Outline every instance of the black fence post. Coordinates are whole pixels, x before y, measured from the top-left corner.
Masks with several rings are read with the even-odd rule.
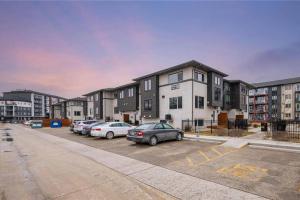
[[[212,134],[212,124],[213,122],[211,118],[211,120],[211,136]]]

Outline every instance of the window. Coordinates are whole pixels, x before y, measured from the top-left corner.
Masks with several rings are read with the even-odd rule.
[[[96,114],[99,114],[99,110],[97,106],[96,109]]]
[[[296,91],[300,91],[300,84],[297,84],[296,87]]]
[[[286,113],[285,116],[285,117],[290,118],[291,116],[291,114],[290,113]]]
[[[123,99],[124,97],[124,91],[122,90],[119,94],[120,99]]]
[[[164,127],[162,123],[158,124],[156,124],[154,128],[155,129],[164,129]]]
[[[272,96],[272,100],[277,100],[277,96]]]
[[[144,87],[145,91],[150,91],[151,89],[151,79],[147,80],[146,79],[144,83],[145,85],[145,89]]]
[[[134,88],[129,88],[128,91],[128,95],[129,97],[133,97],[134,90],[132,89]]]
[[[296,93],[296,101],[300,101],[300,93]]]
[[[285,99],[291,99],[291,94],[287,94],[286,96],[285,94]]]
[[[173,98],[169,98],[169,109],[181,109],[182,107],[182,97],[171,97]]]
[[[277,87],[272,87],[272,91],[277,91]]]
[[[221,85],[221,81],[220,77],[215,76],[215,84],[217,85]]]
[[[291,104],[285,104],[285,108],[291,108]]]
[[[176,73],[170,74],[168,75],[168,79],[169,83],[172,83],[170,84],[174,83],[179,82],[183,80],[183,72],[178,72]]]
[[[297,103],[296,106],[296,111],[300,111],[300,103]]]
[[[95,101],[98,101],[98,94],[95,94]]]
[[[195,119],[194,123],[195,127],[204,126],[204,120],[202,119]]]
[[[195,108],[199,108],[203,109],[204,107],[204,97],[199,96],[195,96]]]
[[[151,99],[149,100],[144,100],[144,110],[150,111],[151,109],[152,111],[152,100]]]
[[[205,75],[203,73],[195,71],[194,74],[194,79],[198,81],[205,82],[206,82],[205,79]]]
[[[81,114],[81,112],[79,111],[74,111],[74,116],[80,116]]]
[[[221,99],[221,89],[219,88],[215,88],[214,95],[214,100],[216,101],[220,101]]]
[[[109,126],[111,127],[121,127],[122,125],[121,124],[123,123],[114,123]]]
[[[285,85],[285,90],[291,90],[291,85]]]
[[[168,124],[165,123],[163,124],[165,129],[175,129],[173,127]]]

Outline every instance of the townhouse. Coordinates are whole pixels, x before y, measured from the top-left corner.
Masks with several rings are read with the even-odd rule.
[[[274,119],[295,120],[300,120],[300,77],[295,77],[297,78],[292,78],[267,82],[258,83],[254,83],[255,89],[249,91],[249,116],[252,121],[265,121]]]
[[[135,124],[150,122],[166,121],[175,127],[182,128],[183,120],[191,120],[195,126],[204,126],[205,120],[212,120],[217,123],[221,114],[223,119],[248,118],[248,90],[253,87],[249,84],[239,80],[224,80],[227,74],[193,60],[188,62],[165,69],[133,79],[133,83],[128,84],[114,88],[98,90],[84,95],[88,98],[88,102],[89,118],[104,120],[123,121]]]
[[[2,116],[3,119],[26,120],[24,119],[36,119],[49,118],[51,113],[51,105],[64,100],[65,98],[53,95],[43,93],[30,90],[14,90],[16,91],[5,92],[3,93],[1,110],[2,109],[4,114]],[[8,111],[13,109],[13,111],[8,112]],[[4,112],[4,108],[5,110],[7,112]]]
[[[87,118],[90,119],[94,119],[106,121],[111,121],[113,118],[113,105],[114,93],[114,89],[110,88],[105,88],[107,89],[103,89],[91,92],[83,95],[87,98]]]
[[[61,119],[80,120],[84,120],[88,119],[87,100],[85,97],[78,97],[70,99],[69,99],[52,105],[51,108],[52,112],[51,118]]]

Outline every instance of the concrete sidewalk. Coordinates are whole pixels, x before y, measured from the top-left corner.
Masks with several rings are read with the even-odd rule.
[[[236,138],[238,137],[217,136],[206,136],[200,135],[198,138],[196,135],[190,134],[185,134],[185,139],[192,140],[208,142],[224,143],[222,145],[230,147],[239,148],[249,145],[249,146],[254,147],[270,149],[288,151],[295,152],[299,152],[300,154],[300,143],[296,143],[279,141],[266,140],[258,139],[253,139],[248,137]]]
[[[232,188],[212,182],[204,180],[188,175],[143,162],[95,148],[50,135],[42,133],[38,131],[30,129],[25,129],[20,126],[13,126],[13,129],[18,129],[18,132],[26,130],[26,132],[42,139],[43,140],[56,145],[61,148],[63,148],[93,160],[98,163],[106,166],[118,172],[154,188],[171,196],[181,199],[264,199],[262,197]]]

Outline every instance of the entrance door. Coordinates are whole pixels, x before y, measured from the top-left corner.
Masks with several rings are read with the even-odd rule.
[[[220,113],[218,116],[218,124],[219,126],[223,126],[226,127],[227,125],[228,118],[228,114],[224,112],[225,113]]]
[[[129,123],[129,114],[123,114],[123,121],[127,123]]]

